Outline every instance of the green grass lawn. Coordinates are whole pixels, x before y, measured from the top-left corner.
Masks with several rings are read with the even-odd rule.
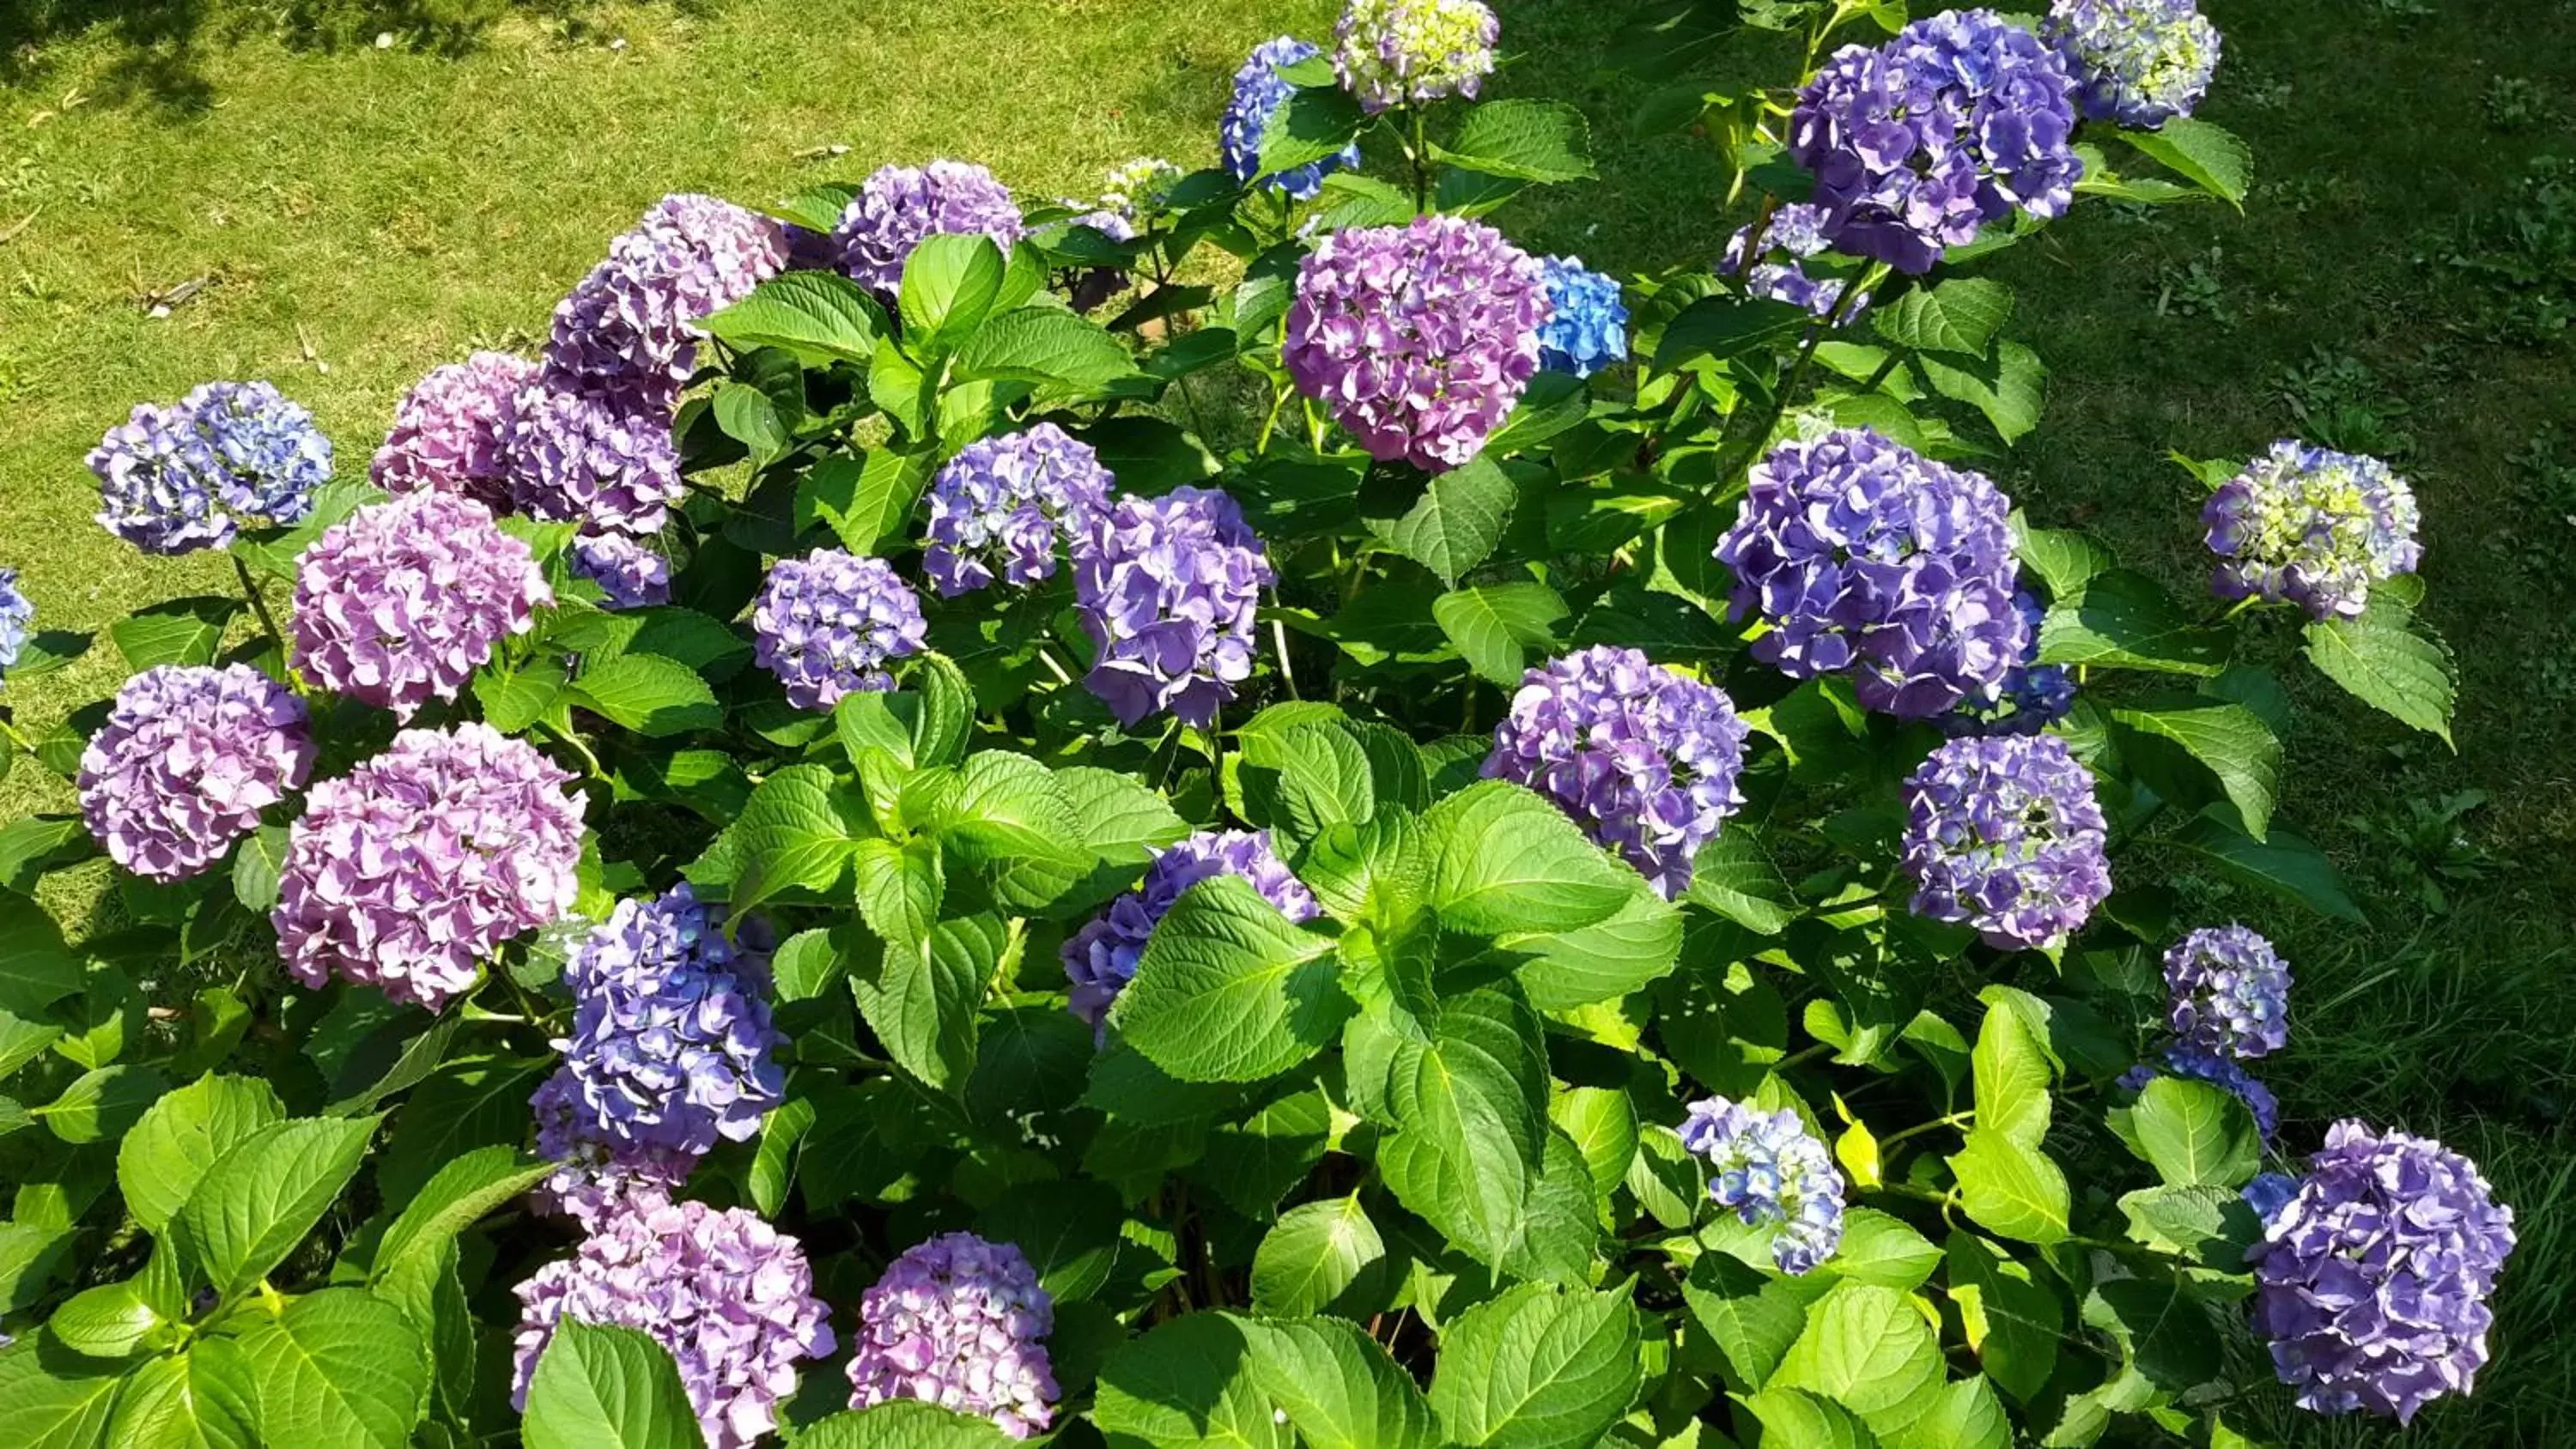
[[[2436,1135],[2478,1158],[2518,1213],[2524,1245],[2505,1276],[2493,1365],[2474,1399],[2430,1410],[2412,1437],[2461,1449],[2576,1442],[2570,1096],[2576,1064],[2576,338],[2529,342],[2527,299],[2454,261],[2488,250],[2471,217],[2518,222],[2532,256],[2576,256],[2576,176],[2554,206],[2517,191],[2535,156],[2576,157],[2576,8],[2562,0],[2206,0],[2229,45],[2207,116],[2253,142],[2262,179],[2243,218],[2215,207],[2139,213],[2097,204],[2002,261],[2022,300],[2014,325],[2053,369],[2045,424],[1997,474],[2037,518],[2089,527],[2177,585],[2199,572],[2195,485],[2163,455],[2242,456],[2289,432],[2396,457],[2424,500],[2428,617],[2456,644],[2465,678],[2456,754],[2358,708],[2299,670],[2286,820],[2336,855],[2372,918],[2368,929],[2299,917],[2214,881],[2184,880],[2197,916],[2241,915],[2280,940],[2301,973],[2293,1047],[2269,1068],[2298,1143],[2347,1113]],[[350,474],[362,472],[399,392],[427,367],[479,345],[530,345],[553,301],[644,206],[668,190],[706,189],[753,201],[894,160],[973,157],[1036,197],[1089,189],[1103,166],[1146,151],[1204,165],[1233,65],[1261,37],[1327,29],[1333,0],[713,0],[697,7],[584,7],[580,25],[513,17],[449,48],[318,44],[242,0],[17,0],[0,34],[0,562],[20,567],[49,627],[95,628],[142,603],[218,584],[219,560],[143,561],[96,528],[83,454],[130,406],[214,377],[268,377],[316,409]],[[1615,0],[1503,0],[1507,45],[1526,54],[1497,92],[1570,96],[1594,114],[1605,178],[1499,218],[1529,243],[1626,270],[1713,256],[1730,228],[1710,191],[1716,168],[1684,138],[1628,135],[1635,95],[1593,73]],[[114,682],[96,660],[7,696],[40,725]],[[2281,1413],[2265,1433],[2302,1444],[2389,1443],[2388,1429]],[[0,785],[0,809],[62,802],[25,768]],[[165,319],[146,315],[145,297],[202,277],[209,285]]]

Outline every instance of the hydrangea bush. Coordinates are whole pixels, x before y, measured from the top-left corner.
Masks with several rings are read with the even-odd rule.
[[[758,205],[674,195],[570,286],[540,360],[482,352],[434,368],[391,413],[367,480],[330,477],[331,447],[274,387],[222,383],[102,428],[99,522],[148,554],[222,549],[235,585],[71,634],[0,573],[0,671],[23,680],[95,650],[131,675],[108,699],[41,721],[10,691],[3,762],[61,775],[63,808],[0,826],[0,1263],[0,1443],[356,1446],[1180,1444],[1466,1446],[2238,1443],[2247,1399],[2408,1419],[2473,1386],[2514,1230],[2473,1163],[2396,1125],[2299,1119],[2253,1075],[2301,1052],[2290,964],[2247,926],[2178,916],[2164,878],[2193,871],[2349,914],[2331,863],[2277,818],[2288,651],[2403,723],[2447,737],[2455,679],[2418,603],[2413,495],[2384,464],[2287,441],[2252,461],[2197,460],[2213,587],[2186,600],[1996,484],[2045,397],[2006,288],[1974,268],[2090,197],[2244,200],[2243,148],[2190,115],[2219,47],[2189,4],[2076,0],[2038,18],[1847,3],[1655,4],[1614,41],[1733,168],[1699,254],[1619,277],[1518,233],[1521,197],[1594,172],[1578,108],[1511,93],[1510,33],[1473,0],[1354,0],[1334,34],[1272,39],[1246,59],[1197,165],[1121,164],[1097,201],[1030,205],[969,161],[906,162]],[[1744,25],[1801,64],[1738,101],[1686,73]],[[115,909],[56,919],[54,876],[102,857]]]

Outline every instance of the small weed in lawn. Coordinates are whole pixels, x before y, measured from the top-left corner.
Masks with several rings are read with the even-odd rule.
[[[2498,131],[2517,132],[2535,128],[2552,119],[2554,111],[2547,88],[2527,78],[2498,75],[2492,78],[2484,97],[2484,105],[2489,125]]]
[[[2357,838],[2377,848],[2369,855],[2372,869],[2390,894],[2435,915],[2448,914],[2452,907],[2452,891],[2487,878],[2501,862],[2468,832],[2463,820],[2489,801],[2484,790],[2466,789],[2431,795],[2416,794],[2343,822]]]
[[[2214,246],[2203,256],[2179,263],[2167,262],[2158,268],[2155,307],[2158,315],[2203,318],[2229,328],[2238,320],[2228,301],[2218,272],[2224,255],[2222,249]]]
[[[2400,462],[2415,450],[2415,438],[2405,425],[2411,408],[2387,390],[2373,369],[2352,355],[2314,347],[2307,362],[2283,368],[2276,389],[2297,422],[2300,434],[2312,442],[2346,452],[2361,453]]]
[[[2472,223],[2467,243],[2452,264],[2482,283],[2489,303],[2487,323],[2500,339],[2535,345],[2563,339],[2576,319],[2576,159],[2544,156],[2534,161],[2510,201]]]

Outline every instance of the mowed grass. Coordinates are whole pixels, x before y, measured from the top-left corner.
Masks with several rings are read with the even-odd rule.
[[[2524,1243],[2505,1276],[2491,1366],[2474,1398],[2428,1410],[2410,1439],[2460,1449],[2576,1443],[2576,1246],[2565,1223],[2576,1196],[2568,1116],[2576,1053],[2576,342],[2529,348],[2490,338],[2503,296],[2451,263],[2473,247],[2468,218],[2508,207],[2532,157],[2576,155],[2576,12],[2565,0],[2207,0],[2229,48],[2207,115],[2252,141],[2261,181],[2244,217],[2214,206],[2136,213],[2092,203],[1995,269],[2021,291],[2014,327],[2052,368],[2047,419],[1996,474],[2038,519],[2089,527],[2179,588],[2198,589],[2197,487],[2164,454],[2241,457],[2302,426],[2322,440],[2394,450],[2424,501],[2429,617],[2457,646],[2465,682],[2456,753],[2355,706],[2305,671],[2278,636],[2297,710],[2284,818],[2337,856],[2372,923],[2325,922],[2186,870],[2181,886],[2195,918],[2242,917],[2279,939],[2300,971],[2293,1045],[2262,1072],[2286,1099],[2287,1141],[2306,1145],[2344,1114],[2436,1136],[2476,1157],[2517,1212]],[[1034,197],[1089,190],[1101,167],[1143,152],[1204,165],[1233,65],[1270,33],[1324,34],[1332,0],[835,0],[728,0],[695,8],[591,6],[578,27],[508,19],[458,53],[310,47],[246,9],[200,14],[191,0],[137,0],[122,23],[67,24],[0,25],[0,236],[0,300],[0,562],[22,567],[48,627],[97,628],[142,603],[223,583],[218,561],[143,561],[97,530],[82,454],[131,405],[215,377],[267,376],[317,410],[350,474],[362,471],[400,392],[428,366],[479,345],[531,345],[555,299],[647,203],[676,188],[757,200],[896,160],[973,157]],[[1717,166],[1689,138],[1629,135],[1634,91],[1594,73],[1611,0],[1502,0],[1507,43],[1523,55],[1494,93],[1569,96],[1593,113],[1605,175],[1498,218],[1527,243],[1623,270],[1705,261],[1724,244]],[[113,684],[102,659],[5,696],[39,725]],[[2300,1445],[2391,1443],[2377,1422],[2322,1421],[2284,1409],[2241,1427]],[[0,807],[61,806],[60,790],[23,766],[0,786]],[[167,319],[146,317],[142,297],[203,276],[214,281]]]

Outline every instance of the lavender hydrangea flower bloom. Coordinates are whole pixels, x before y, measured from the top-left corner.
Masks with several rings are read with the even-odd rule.
[[[709,1449],[743,1449],[778,1427],[778,1405],[796,1392],[799,1360],[826,1357],[836,1346],[827,1308],[813,1293],[811,1271],[800,1243],[744,1208],[715,1210],[700,1201],[651,1204],[605,1216],[570,1260],[548,1264],[514,1290],[524,1306],[516,1340],[513,1405],[523,1409],[537,1362],[564,1319],[640,1330],[670,1351]]]
[[[1499,23],[1493,11],[1478,0],[1350,0],[1336,26],[1335,70],[1343,85],[1370,115],[1407,102],[1426,103],[1454,94],[1474,98],[1494,66]]]
[[[2512,1208],[2497,1202],[2474,1163],[2434,1141],[2397,1132],[2378,1134],[2357,1119],[2334,1123],[2292,1197],[2266,1219],[2264,1240],[2247,1253],[2256,1281],[2255,1323],[2266,1339],[2279,1376],[2304,1408],[2329,1415],[2364,1410],[2408,1421],[2426,1402],[2447,1393],[2470,1393],[2477,1370],[2487,1361],[2488,1299],[2515,1241]]]
[[[608,255],[557,306],[545,358],[549,385],[560,391],[581,391],[618,399],[637,411],[668,411],[695,368],[699,319],[739,300],[785,265],[788,245],[781,223],[704,194],[675,194],[655,204],[632,229],[613,240]]]
[[[1825,229],[1831,219],[1821,207],[1794,202],[1775,209],[1759,240],[1763,256],[1785,252],[1788,261],[1754,260],[1749,253],[1756,243],[1753,225],[1736,230],[1716,270],[1720,275],[1741,277],[1748,295],[1788,303],[1843,327],[1855,323],[1866,311],[1870,298],[1866,292],[1851,296],[1846,308],[1849,283],[1837,277],[1811,277],[1801,262],[1828,249]]]
[[[579,1105],[580,1090],[568,1064],[557,1069],[531,1098],[531,1111],[537,1123],[536,1149],[539,1156],[556,1162],[556,1169],[530,1193],[532,1203],[541,1213],[569,1217],[591,1230],[613,1213],[644,1211],[670,1203],[673,1191],[686,1182],[700,1160],[700,1154],[658,1145],[606,1140]]]
[[[779,678],[791,703],[801,709],[828,710],[850,692],[890,690],[894,685],[885,665],[922,649],[926,626],[917,595],[884,560],[823,548],[801,559],[783,559],[773,566],[752,611],[756,662]]]
[[[905,262],[924,237],[934,234],[988,235],[1007,254],[1024,233],[1021,213],[1008,190],[983,166],[937,159],[920,168],[887,165],[869,176],[849,203],[833,236],[840,246],[840,269],[885,298],[898,295]]]
[[[1024,431],[982,439],[968,445],[939,470],[929,489],[929,521],[924,560],[925,574],[944,598],[989,586],[998,575],[1015,588],[1053,578],[1060,546],[1088,532],[1107,509],[1113,478],[1092,447],[1067,435],[1053,423],[1042,422]]]
[[[1313,920],[1321,909],[1313,895],[1276,854],[1266,831],[1205,831],[1191,836],[1160,852],[1137,888],[1119,897],[1064,943],[1060,956],[1071,985],[1068,1008],[1105,1038],[1107,1012],[1133,975],[1155,927],[1191,885],[1223,874],[1245,879],[1292,924]]]
[[[510,493],[517,509],[544,521],[575,521],[594,531],[658,532],[667,521],[667,510],[685,497],[668,406],[642,403],[631,395],[603,395],[563,389],[542,382],[522,390],[515,402],[510,438]]]
[[[537,363],[511,354],[480,350],[463,362],[435,366],[398,404],[392,429],[374,458],[370,473],[376,485],[392,493],[439,491],[461,494],[500,512],[510,506],[510,444],[520,392],[538,377]]]
[[[1972,925],[1989,944],[2004,949],[2060,947],[2109,893],[2105,817],[2093,794],[2092,776],[2056,736],[1953,739],[1939,747],[1905,783],[1908,817],[1903,836],[1903,862],[1917,886],[1910,909],[1929,919]]]
[[[1629,316],[1617,279],[1587,270],[1578,257],[1548,257],[1541,262],[1551,316],[1539,333],[1541,368],[1586,377],[1628,356],[1627,327]]]
[[[1284,335],[1283,358],[1300,391],[1324,404],[1375,459],[1407,459],[1427,471],[1445,471],[1470,461],[1509,413],[1539,365],[1542,329],[1552,318],[1544,267],[1487,225],[1453,216],[1423,216],[1404,227],[1356,228],[1333,233],[1302,261]]]
[[[1737,786],[1748,731],[1722,690],[1657,666],[1638,650],[1595,645],[1528,671],[1494,737],[1494,747],[1480,770],[1484,777],[1516,781],[1551,798],[1602,844],[1618,850],[1668,899],[1688,888],[1694,856],[1744,800]]]
[[[307,987],[320,987],[331,973],[434,1011],[473,984],[481,962],[507,941],[561,918],[574,900],[583,826],[580,805],[562,789],[572,777],[529,745],[477,722],[442,730],[404,730],[381,754],[311,789],[303,817],[293,824],[272,922],[287,971]]]
[[[1973,241],[1982,227],[2019,209],[2039,218],[2053,218],[2067,209],[2084,166],[2069,144],[2075,121],[2070,79],[2060,58],[2034,35],[1987,9],[1943,12],[1914,22],[1881,47],[1845,46],[1806,84],[1791,119],[1789,155],[1817,176],[1813,200],[1830,218],[1827,228],[1833,247],[1916,275],[1931,270],[1946,248]]]
[[[1280,36],[1259,45],[1235,75],[1232,97],[1221,120],[1220,142],[1224,166],[1237,181],[1249,183],[1259,172],[1259,153],[1270,124],[1295,89],[1278,72],[1320,54],[1319,47],[1291,36]],[[1334,156],[1284,171],[1265,179],[1263,184],[1296,200],[1310,200],[1320,192],[1324,176],[1337,169],[1357,168],[1361,160],[1356,142]]]
[[[228,852],[234,840],[258,828],[261,812],[303,785],[316,755],[304,702],[284,686],[245,664],[221,668],[165,665],[135,675],[119,690],[109,716],[84,747],[77,783],[87,828],[120,867],[149,879],[172,882],[199,874]]]
[[[334,691],[392,711],[407,721],[430,696],[451,700],[504,636],[529,632],[535,606],[552,604],[553,595],[527,544],[501,531],[483,505],[448,493],[416,493],[364,508],[326,531],[299,557],[292,632],[294,666]]]
[[[2185,1046],[2210,1055],[2252,1059],[2280,1049],[2286,1044],[2290,969],[2267,939],[2241,924],[2192,930],[2164,954],[2163,969],[2170,1000],[2168,1025]]]
[[[603,606],[611,612],[661,606],[671,602],[671,569],[669,560],[643,541],[624,533],[587,533],[576,538],[569,553],[573,572],[598,584],[604,592]]]
[[[2318,619],[2360,616],[2374,584],[2414,571],[2420,559],[2417,504],[2409,485],[2381,460],[2282,441],[2215,492],[2202,512],[2209,548],[2221,559],[2213,580],[2213,591],[2223,599],[2259,598],[2298,604]]]
[[[2019,661],[2006,671],[1993,698],[1970,697],[1932,722],[1947,735],[2035,734],[2070,713],[2078,691],[2074,679],[2063,665],[2037,663],[2044,609],[2027,590],[2016,590],[2011,601],[2029,636]]]
[[[1722,1096],[1691,1103],[1680,1133],[1684,1147],[1710,1165],[1709,1196],[1749,1226],[1777,1225],[1770,1249],[1780,1271],[1794,1276],[1807,1274],[1837,1251],[1843,1234],[1844,1180],[1823,1142],[1810,1133],[1794,1111],[1761,1112]]]
[[[1021,1249],[1010,1243],[992,1243],[970,1233],[954,1232],[929,1239],[901,1253],[861,1299],[859,1341],[848,1367],[854,1410],[906,1398],[989,1419],[1007,1435],[1025,1440],[1048,1428],[1059,1392],[1044,1341],[1054,1327],[1053,1303]]]
[[[1260,591],[1276,579],[1265,552],[1234,501],[1223,492],[1185,485],[1156,500],[1123,495],[1077,539],[1074,553],[1077,606],[1097,660],[1084,683],[1128,727],[1165,708],[1186,723],[1206,727],[1251,671],[1255,651],[1254,628]]]
[[[1990,700],[2030,644],[2029,626],[2013,601],[2019,578],[2009,529],[2010,500],[1983,475],[1924,458],[1866,428],[1833,430],[1814,440],[1785,442],[1752,470],[1738,519],[1715,552],[1735,573],[1729,612],[1737,620],[1756,613],[1770,628],[1751,645],[1755,657],[1797,679],[1848,671],[1863,706],[1906,719],[1930,719],[1969,699]]]
[[[30,636],[36,609],[19,584],[19,573],[15,568],[0,567],[0,675],[16,665]]]
[[[2195,0],[2054,0],[2041,35],[2056,49],[2077,85],[2076,102],[2086,118],[2113,120],[2125,127],[2153,128],[2177,116],[2188,116],[2207,90],[2220,57],[2221,41],[2217,28],[2196,10]]]
[[[309,513],[313,491],[331,476],[332,449],[305,409],[283,397],[271,384],[218,382],[201,385],[174,406],[137,404],[126,423],[110,429],[85,461],[101,485],[101,526],[149,554],[176,555],[229,544],[241,525],[291,524]]]
[[[2158,1074],[2206,1082],[2226,1090],[2246,1106],[2266,1142],[2276,1134],[2279,1120],[2278,1097],[2234,1061],[2204,1052],[2183,1043],[2167,1046],[2161,1055],[2161,1066],[2142,1062],[2123,1074],[2118,1085],[2131,1092],[2142,1091]]]

